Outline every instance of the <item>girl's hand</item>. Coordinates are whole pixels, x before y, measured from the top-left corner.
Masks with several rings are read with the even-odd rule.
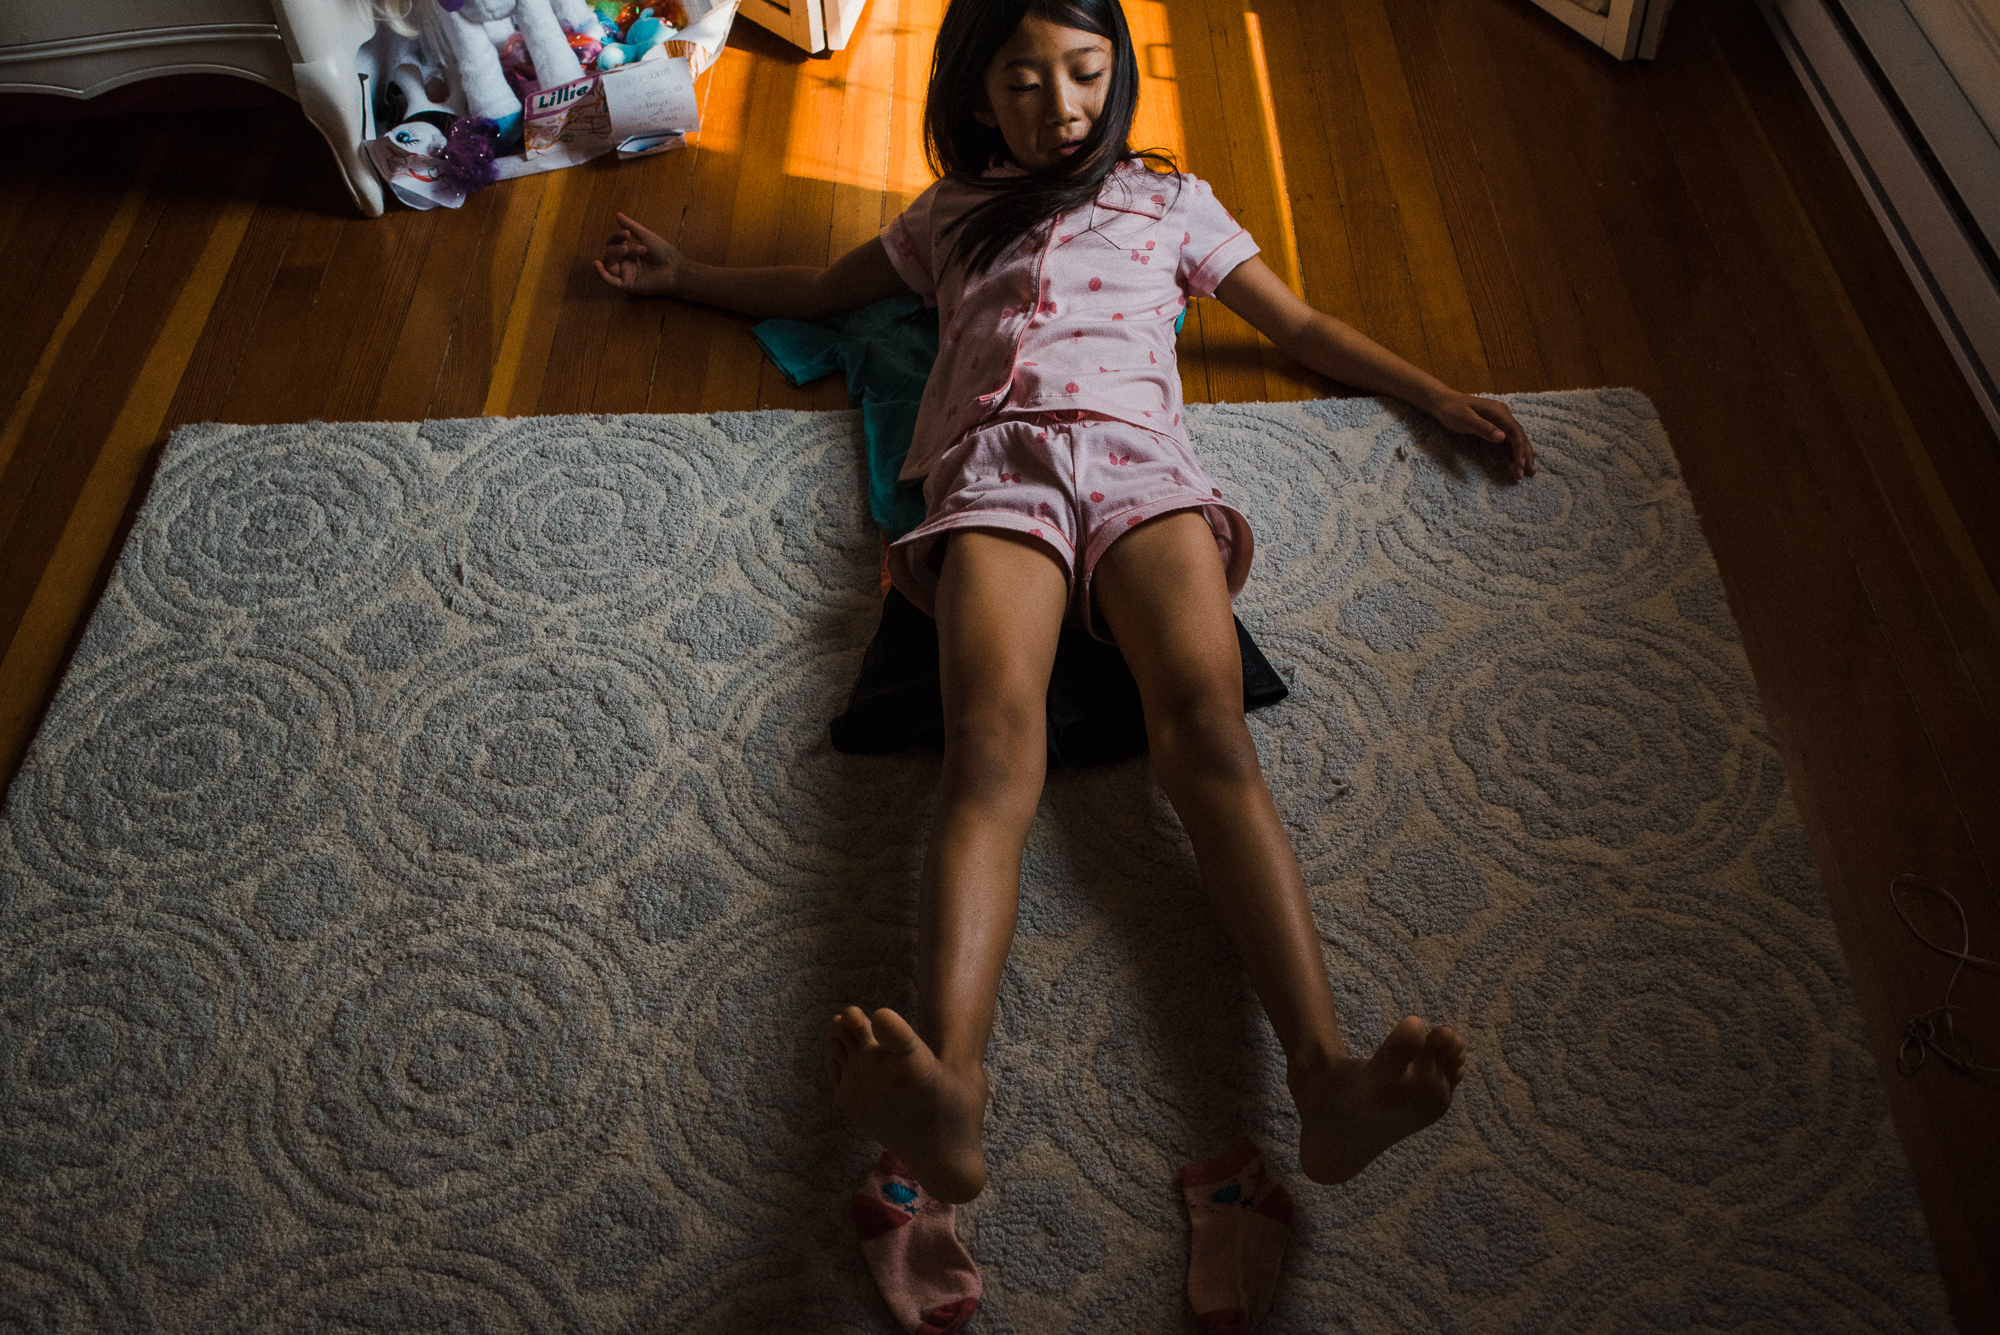
[[[626,215],[619,213],[620,231],[608,238],[603,258],[595,262],[596,271],[612,287],[633,295],[673,295],[678,289],[684,265],[680,252],[666,240]]]
[[[1492,444],[1505,446],[1509,450],[1512,480],[1518,481],[1535,473],[1536,455],[1532,445],[1506,405],[1497,400],[1450,392],[1428,410],[1442,425],[1456,432],[1476,436]]]

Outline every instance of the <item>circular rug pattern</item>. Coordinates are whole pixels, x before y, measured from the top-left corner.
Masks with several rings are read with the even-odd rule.
[[[827,737],[877,621],[879,543],[868,518],[859,414],[773,412],[180,430],[0,818],[0,1327],[39,1331],[893,1332],[855,1242],[847,1199],[879,1152],[837,1115],[823,1068],[827,1017],[847,1002],[913,1012],[917,885],[939,766],[936,755],[840,756]],[[1251,723],[1279,814],[1296,842],[1347,1042],[1368,1049],[1405,1013],[1448,1021],[1468,1039],[1472,1068],[1448,1116],[1336,1189],[1303,1181],[1281,1053],[1146,760],[1051,775],[1027,843],[1019,920],[989,1051],[989,1189],[957,1215],[986,1287],[969,1334],[1192,1331],[1179,1166],[1253,1135],[1298,1205],[1268,1331],[1934,1330],[1948,1322],[1934,1256],[1853,1003],[1833,927],[1717,575],[1653,407],[1628,390],[1511,396],[1543,459],[1537,479],[1505,486],[1484,455],[1373,399],[1189,407],[1193,444],[1258,541],[1238,611],[1292,691]]]

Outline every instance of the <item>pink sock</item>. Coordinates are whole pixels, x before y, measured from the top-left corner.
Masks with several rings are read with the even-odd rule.
[[[1275,1289],[1293,1212],[1291,1194],[1268,1174],[1260,1153],[1247,1135],[1233,1149],[1214,1159],[1184,1165],[1179,1176],[1192,1220],[1193,1238],[1188,1287],[1202,1335],[1245,1335],[1264,1317]]]
[[[955,1207],[937,1201],[922,1190],[892,1153],[885,1151],[852,1203],[853,1218],[861,1246],[881,1292],[899,1322],[910,1335],[947,1335],[960,1329],[976,1311],[983,1286],[977,1268],[955,1235]]]

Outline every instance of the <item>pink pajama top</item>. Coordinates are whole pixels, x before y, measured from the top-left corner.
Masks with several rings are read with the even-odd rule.
[[[970,276],[966,265],[946,258],[961,234],[944,235],[947,225],[990,196],[977,188],[947,179],[934,183],[884,229],[881,237],[893,267],[911,288],[940,310],[940,350],[920,405],[913,443],[898,479],[906,482],[924,478],[950,444],[1004,408],[1030,412],[1083,409],[1185,441],[1174,324],[1189,295],[1212,296],[1217,284],[1260,248],[1197,177],[1154,173],[1134,161],[1115,167],[1086,213],[1059,215],[996,259],[984,275]]]

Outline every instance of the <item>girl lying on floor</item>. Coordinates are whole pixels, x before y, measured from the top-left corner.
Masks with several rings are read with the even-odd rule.
[[[1302,876],[1244,721],[1241,666],[1230,606],[1251,568],[1253,531],[1193,455],[1183,426],[1173,330],[1188,296],[1215,296],[1302,364],[1351,386],[1408,400],[1447,427],[1503,449],[1514,481],[1534,473],[1535,451],[1504,403],[1458,392],[1297,297],[1257,256],[1258,247],[1203,182],[1126,143],[1139,83],[1133,47],[1118,0],[952,0],[939,33],[925,113],[927,148],[942,177],[876,237],[827,267],[728,268],[696,262],[624,214],[597,267],[606,283],[632,294],[673,296],[755,315],[816,319],[912,289],[939,307],[942,339],[902,478],[923,480],[927,520],[890,549],[894,583],[937,621],[947,730],[941,788],[919,893],[917,1026],[891,1010],[847,1006],[828,1026],[827,1066],[841,1110],[888,1149],[875,1180],[871,1261],[909,1329],[954,1330],[976,1304],[977,1277],[950,1236],[950,1203],[972,1200],[987,1180],[980,1132],[990,1093],[983,1065],[1016,916],[1022,851],[1045,775],[1044,700],[1059,629],[1066,616],[1120,647],[1140,687],[1154,770],[1187,831],[1213,911],[1241,955],[1287,1058],[1287,1083],[1301,1117],[1300,1164],[1312,1181],[1336,1184],[1444,1113],[1465,1070],[1465,1047],[1450,1029],[1407,1016],[1369,1056],[1345,1048]],[[1289,1201],[1253,1157],[1189,1166],[1197,1236],[1192,1292],[1198,1312],[1253,1322],[1269,1296]]]

